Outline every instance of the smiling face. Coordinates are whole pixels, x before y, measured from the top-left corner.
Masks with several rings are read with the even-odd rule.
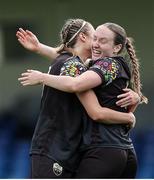
[[[97,59],[104,57],[110,57],[115,56],[116,51],[116,47],[114,43],[114,40],[115,36],[114,32],[113,32],[105,26],[102,25],[97,27],[95,32],[94,35],[92,45],[92,59],[96,60]]]

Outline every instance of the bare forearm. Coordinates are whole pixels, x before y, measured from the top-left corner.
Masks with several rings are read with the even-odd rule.
[[[100,105],[96,97],[96,96],[92,90],[90,90],[85,92],[79,93],[77,93],[77,95],[80,101],[84,107],[90,117],[95,121],[102,122],[100,123],[113,124],[125,124],[132,123],[133,119],[133,115],[130,113],[125,113],[116,111],[108,108],[102,107]]]
[[[41,54],[39,55],[44,56],[50,59],[55,59],[59,54],[57,52],[57,48],[55,48],[45,45],[41,43],[40,42],[37,50],[36,53]]]
[[[90,71],[87,71],[76,77],[64,76],[56,76],[50,75],[46,76],[44,73],[43,83],[47,85],[62,91],[69,92],[82,92],[86,90],[88,90],[97,86],[102,82],[101,78],[94,72]]]
[[[125,113],[112,110],[108,108],[104,108],[106,107],[102,108],[99,108],[99,109],[96,116],[98,118],[94,119],[99,122],[102,122],[108,124],[127,124],[132,122],[132,115],[128,113]]]
[[[67,92],[73,93],[74,92],[73,88],[74,90],[73,86],[75,86],[75,78],[68,76],[57,76],[53,75],[55,76],[49,74],[43,73],[41,78],[40,81],[41,82],[46,85],[62,91]]]

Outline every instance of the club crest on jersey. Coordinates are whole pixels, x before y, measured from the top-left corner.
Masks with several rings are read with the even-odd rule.
[[[60,176],[62,173],[63,169],[64,168],[57,163],[54,163],[53,166],[53,171],[56,176]]]

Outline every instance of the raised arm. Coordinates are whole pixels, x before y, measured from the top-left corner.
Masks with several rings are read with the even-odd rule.
[[[17,37],[20,44],[25,48],[31,51],[46,57],[50,59],[54,59],[58,56],[57,52],[57,48],[54,48],[41,43],[39,41],[35,34],[34,35],[31,31],[27,30],[24,30],[21,28],[20,27],[16,34]]]

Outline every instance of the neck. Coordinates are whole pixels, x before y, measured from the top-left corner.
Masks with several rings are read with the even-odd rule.
[[[79,56],[79,57],[84,63],[90,56],[90,52],[81,46],[73,48],[69,48],[69,51],[74,55]]]

